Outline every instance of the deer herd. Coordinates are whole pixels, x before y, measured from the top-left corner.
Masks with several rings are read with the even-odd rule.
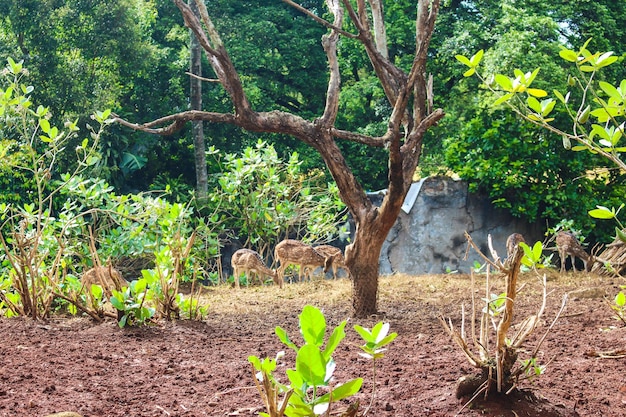
[[[259,253],[250,249],[239,249],[232,255],[231,262],[235,279],[233,284],[239,289],[239,277],[244,272],[248,283],[258,280],[262,283],[265,278],[271,278],[273,282],[281,288],[283,287],[286,268],[292,265],[299,267],[298,278],[300,282],[304,279],[312,280],[313,272],[320,266],[326,274],[331,269],[336,280],[339,267],[343,269],[350,275],[342,251],[338,248],[328,245],[320,245],[312,246],[298,240],[286,239],[276,245],[274,252],[274,259],[279,265],[276,269],[272,269],[267,266]],[[556,246],[561,262],[561,273],[565,272],[566,258],[570,258],[572,269],[576,272],[575,259],[580,258],[584,265],[584,270],[589,272],[595,262],[605,262],[595,255],[595,248],[588,254],[583,248],[577,237],[570,232],[560,231],[555,236]],[[82,278],[83,284],[87,289],[94,283],[101,284],[106,289],[112,288],[117,289],[125,282],[121,276],[115,269],[103,267],[96,267],[86,272]],[[507,240],[506,244],[508,254],[512,253],[524,239],[521,234],[513,233]]]
[[[291,265],[299,266],[298,278],[301,282],[303,276],[311,281],[314,270],[319,267],[323,268],[324,274],[331,268],[336,279],[338,267],[347,271],[343,255],[340,249],[329,245],[312,246],[298,240],[286,239],[276,245],[274,252],[274,260],[280,264],[276,270],[269,269],[258,252],[248,249],[240,249],[235,252],[231,259],[235,280],[235,286],[239,288],[239,275],[244,272],[250,283],[254,277],[259,278],[263,276],[271,278],[281,289],[283,285],[285,269]]]
[[[318,267],[322,267],[325,274],[332,268],[333,278],[337,279],[337,271],[340,267],[349,272],[346,266],[342,251],[338,248],[328,245],[320,245],[312,246],[295,239],[286,239],[277,244],[274,253],[274,259],[279,265],[277,269],[271,269],[266,265],[258,252],[248,249],[240,249],[235,252],[231,259],[235,280],[235,286],[239,287],[239,278],[242,272],[248,278],[248,282],[253,282],[254,278],[262,281],[263,277],[271,278],[275,284],[282,288],[286,268],[291,265],[299,266],[298,281],[305,279],[311,280],[313,273]],[[572,232],[560,231],[555,236],[556,246],[561,262],[561,273],[565,272],[566,260],[569,256],[573,271],[576,272],[575,258],[582,259],[585,271],[589,272],[595,262],[604,262],[594,254],[595,248],[588,254],[584,249],[576,236]],[[520,242],[524,242],[523,235],[514,232],[506,241],[507,252],[511,254]]]

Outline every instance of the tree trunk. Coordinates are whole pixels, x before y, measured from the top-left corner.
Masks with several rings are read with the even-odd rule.
[[[366,231],[356,233],[354,242],[346,248],[346,266],[349,268],[353,284],[352,291],[352,295],[353,317],[367,317],[377,312],[378,292],[379,264],[380,251],[384,240],[379,238],[380,234],[375,232],[370,228]]]
[[[196,175],[196,196],[201,207],[206,200],[208,193],[208,180],[205,145],[202,120],[194,120],[192,123],[192,134],[194,146],[195,167]],[[190,30],[190,74],[190,102],[191,110],[202,110],[202,82],[200,78],[202,71],[201,59],[202,55],[202,48],[194,32]],[[199,15],[197,6],[194,0],[189,0],[190,7],[195,15]]]
[[[387,236],[394,224],[404,199],[405,192],[400,192],[400,195],[390,199],[388,194],[380,208],[372,205],[364,212],[358,213],[355,217],[356,228],[354,242],[346,248],[345,259],[346,265],[349,269],[353,283],[352,297],[353,317],[366,317],[376,313],[378,308],[378,296],[379,260],[382,247]]]

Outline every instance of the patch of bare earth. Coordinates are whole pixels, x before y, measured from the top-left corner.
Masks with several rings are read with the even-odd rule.
[[[297,340],[298,315],[306,303],[322,308],[332,326],[349,316],[351,287],[347,280],[287,285],[282,291],[273,286],[243,288],[239,291],[224,287],[206,289],[204,296],[210,305],[210,315],[204,322],[166,322],[148,327],[121,329],[112,321],[97,325],[88,319],[60,318],[37,323],[27,319],[1,319],[0,329],[0,417],[40,416],[68,410],[86,416],[253,416],[264,410],[246,357],[253,355],[274,357],[277,351],[286,349],[273,334],[278,324]],[[368,415],[377,416],[626,416],[626,358],[607,357],[608,353],[626,349],[626,328],[615,320],[602,295],[614,296],[623,280],[579,274],[553,277],[548,283],[551,292],[544,322],[527,345],[530,351],[560,307],[563,294],[572,291],[567,307],[540,349],[541,361],[549,362],[545,374],[532,381],[523,381],[519,395],[500,398],[490,395],[490,401],[463,408],[467,398],[457,399],[455,393],[457,378],[474,372],[462,353],[443,330],[437,318],[441,314],[459,323],[462,304],[470,305],[470,277],[460,275],[383,277],[380,281],[380,315],[363,320],[351,320],[346,341],[336,352],[338,383],[360,375],[366,379],[359,397],[362,412],[369,404],[372,391],[371,365],[357,354],[359,340],[351,325],[357,323],[369,328],[379,320],[390,321],[392,330],[400,334],[377,366],[376,395]],[[518,321],[535,311],[538,303],[536,277],[523,275],[528,284],[518,298]],[[282,379],[293,358],[288,354],[276,375]]]

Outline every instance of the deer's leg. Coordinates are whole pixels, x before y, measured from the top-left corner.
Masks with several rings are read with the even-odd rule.
[[[575,261],[576,257],[574,255],[570,255],[571,265],[572,263],[572,268],[573,272],[577,272],[576,266],[575,265]]]
[[[236,288],[238,288],[240,287],[239,282],[239,278],[240,272],[238,268],[239,267],[234,267],[234,283]]]

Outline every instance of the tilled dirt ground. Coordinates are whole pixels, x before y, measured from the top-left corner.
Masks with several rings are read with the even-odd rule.
[[[287,350],[273,333],[278,324],[298,343],[298,316],[303,306],[310,303],[323,310],[331,327],[350,316],[350,282],[343,280],[288,285],[281,291],[274,287],[226,288],[207,288],[202,296],[210,306],[209,316],[202,322],[176,321],[138,328],[120,329],[113,320],[98,325],[86,318],[57,318],[36,323],[28,319],[0,319],[0,417],[45,416],[53,412],[70,411],[86,416],[253,416],[264,410],[247,356],[274,357],[279,350]],[[385,277],[380,280],[379,316],[349,321],[346,340],[335,353],[337,383],[359,376],[366,380],[358,398],[361,414],[369,407],[372,396],[373,384],[371,363],[358,355],[360,339],[352,327],[355,322],[369,328],[380,320],[388,321],[399,336],[376,366],[376,390],[368,416],[626,416],[626,327],[615,319],[603,296],[614,297],[624,280],[571,273],[548,280],[550,294],[542,324],[525,345],[532,352],[561,307],[563,294],[570,293],[566,308],[539,349],[539,358],[547,367],[544,374],[530,381],[521,381],[522,395],[501,399],[491,396],[492,401],[464,407],[468,398],[456,399],[455,392],[458,377],[476,373],[458,347],[443,330],[438,318],[441,314],[460,324],[462,303],[468,311],[471,305],[470,278],[462,275]],[[522,277],[528,284],[518,296],[516,323],[536,311],[540,303],[535,276]],[[285,382],[284,370],[293,366],[293,355],[288,352],[275,375]],[[483,297],[483,289],[476,291],[477,297]],[[336,411],[347,405],[337,404]]]

